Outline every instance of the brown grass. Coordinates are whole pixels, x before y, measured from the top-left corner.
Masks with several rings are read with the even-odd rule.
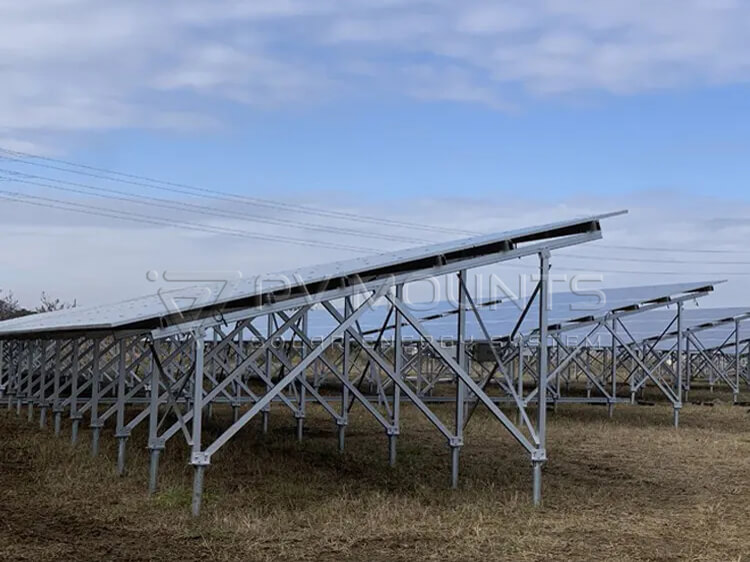
[[[605,407],[565,405],[549,418],[549,461],[544,473],[544,508],[534,509],[530,505],[531,468],[522,450],[480,409],[468,428],[461,464],[461,489],[448,490],[449,454],[443,440],[415,410],[406,406],[397,468],[388,468],[385,436],[359,407],[354,409],[344,456],[337,453],[334,426],[317,407],[309,407],[306,440],[300,445],[294,440],[294,420],[283,410],[273,411],[271,434],[263,438],[254,422],[214,457],[207,475],[204,514],[197,522],[189,517],[192,474],[184,444],[171,441],[162,461],[161,493],[150,499],[145,492],[147,468],[144,433],[135,433],[129,445],[129,475],[121,480],[114,475],[115,443],[107,429],[100,458],[90,460],[86,431],[77,450],[69,447],[69,431],[60,441],[2,409],[0,413],[0,555],[3,560],[193,560],[601,560],[750,560],[750,437],[746,407],[686,405],[678,432],[671,427],[671,411],[664,406],[617,406],[614,420],[607,419]],[[223,412],[208,425],[207,432],[217,433],[230,422]]]

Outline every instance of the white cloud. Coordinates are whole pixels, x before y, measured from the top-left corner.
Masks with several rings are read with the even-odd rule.
[[[504,109],[528,102],[528,97],[566,95],[584,91],[629,94],[660,88],[743,82],[750,78],[750,4],[741,0],[658,0],[640,4],[624,0],[521,0],[452,2],[445,0],[332,0],[308,1],[168,0],[163,2],[99,0],[33,0],[0,3],[0,56],[3,61],[3,86],[0,90],[0,137],[34,141],[46,132],[139,127],[192,127],[214,123],[217,100],[263,107],[315,102],[344,96],[388,93],[418,98],[476,103]]]

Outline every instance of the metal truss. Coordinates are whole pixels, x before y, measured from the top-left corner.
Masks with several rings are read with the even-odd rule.
[[[178,329],[168,328],[137,334],[100,334],[64,339],[33,339],[3,340],[0,352],[0,387],[9,407],[27,407],[30,420],[38,407],[40,427],[46,427],[50,410],[53,414],[55,435],[60,435],[63,415],[71,419],[71,441],[77,444],[84,421],[88,421],[91,455],[98,455],[102,429],[111,423],[118,443],[117,473],[126,475],[126,449],[133,430],[148,419],[149,491],[158,490],[159,457],[171,438],[180,434],[190,448],[190,464],[194,467],[193,514],[200,512],[205,471],[214,457],[240,430],[257,417],[266,432],[272,402],[289,411],[295,420],[297,438],[303,439],[306,410],[314,405],[326,412],[337,429],[338,449],[344,450],[350,410],[357,403],[376,420],[386,435],[389,464],[396,464],[403,403],[411,403],[443,437],[451,450],[450,486],[458,487],[460,450],[464,444],[464,430],[475,409],[481,406],[524,449],[532,464],[532,494],[535,505],[541,502],[541,469],[546,460],[546,392],[531,401],[518,392],[509,364],[519,353],[514,346],[491,344],[492,367],[475,360],[466,338],[466,315],[474,314],[489,337],[466,281],[467,268],[457,268],[459,312],[456,317],[456,343],[449,348],[431,337],[423,319],[417,318],[404,302],[404,286],[410,282],[409,276],[393,276],[319,295],[235,313],[230,320],[207,320]],[[375,303],[384,299],[395,322],[392,340],[365,335],[359,321]],[[233,409],[232,423],[216,438],[207,442],[202,422],[215,404]],[[540,249],[540,282],[534,294],[539,303],[539,331],[546,335],[549,251]],[[313,342],[307,331],[307,314],[314,305],[325,309],[335,324],[326,337]],[[547,349],[541,346],[535,351],[536,377],[546,387]],[[453,392],[439,400],[430,395],[437,385],[451,385]],[[403,329],[407,326],[418,335],[415,341],[404,342]],[[509,404],[518,414],[515,422],[500,407]],[[448,421],[440,401],[452,404],[452,419]],[[527,409],[530,405],[536,408],[534,421]],[[425,363],[432,363],[432,373],[426,372]]]

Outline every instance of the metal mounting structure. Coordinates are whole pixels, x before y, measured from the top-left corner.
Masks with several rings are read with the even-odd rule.
[[[613,213],[343,262],[232,282],[163,293],[108,306],[90,307],[36,315],[0,323],[0,381],[9,407],[27,408],[30,419],[40,407],[40,425],[46,425],[47,410],[52,409],[58,434],[62,415],[69,413],[73,442],[78,440],[82,422],[88,418],[93,456],[109,421],[118,442],[118,473],[125,474],[127,442],[133,429],[148,419],[150,462],[149,490],[157,490],[159,458],[170,439],[179,433],[191,449],[190,462],[194,469],[193,514],[200,512],[205,471],[215,454],[258,415],[266,429],[272,402],[292,412],[298,437],[303,438],[307,405],[318,404],[337,426],[339,448],[344,448],[349,409],[355,401],[377,420],[386,434],[390,464],[396,463],[401,423],[401,402],[405,400],[425,416],[446,441],[451,451],[451,486],[458,484],[459,456],[470,405],[481,404],[527,453],[532,466],[532,496],[535,504],[542,502],[541,469],[546,459],[546,392],[537,394],[535,420],[512,384],[501,387],[520,415],[514,423],[470,373],[465,332],[468,309],[480,319],[479,308],[466,283],[467,271],[527,256],[538,256],[538,331],[541,341],[547,341],[550,256],[555,250],[602,238],[600,221],[620,213]],[[459,308],[456,321],[456,347],[451,352],[433,340],[425,326],[404,301],[404,287],[426,278],[457,276]],[[399,334],[406,324],[436,361],[442,362],[453,386],[454,423],[445,423],[416,390],[413,379],[405,377],[405,346]],[[365,337],[358,323],[374,304],[385,299],[396,324],[396,336],[390,349]],[[204,414],[216,404],[233,408],[233,423],[209,443],[202,428]],[[315,342],[308,335],[307,318],[312,307],[321,307],[332,317],[332,330]],[[368,374],[379,381],[379,396],[374,400],[363,394],[354,352],[367,358]],[[324,394],[313,384],[317,369],[324,369],[338,381],[338,395]],[[542,389],[547,387],[548,348],[543,345],[537,348],[537,380]],[[503,358],[496,356],[498,370],[504,371]],[[343,312],[335,305],[343,300]]]

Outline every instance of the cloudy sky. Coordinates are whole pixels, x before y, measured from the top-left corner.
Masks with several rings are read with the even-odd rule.
[[[563,252],[552,263],[559,272],[601,274],[607,286],[728,278],[711,302],[717,305],[750,304],[744,289],[750,279],[750,191],[746,185],[750,164],[750,4],[740,0],[656,0],[641,4],[623,0],[444,1],[440,0],[197,1],[0,0],[0,233],[0,290],[10,290],[31,306],[43,291],[84,304],[101,303],[155,291],[148,271],[180,273],[181,278],[255,274],[434,241],[627,208],[631,214],[605,223],[605,241]],[[530,271],[531,263],[502,269],[509,279]]]

